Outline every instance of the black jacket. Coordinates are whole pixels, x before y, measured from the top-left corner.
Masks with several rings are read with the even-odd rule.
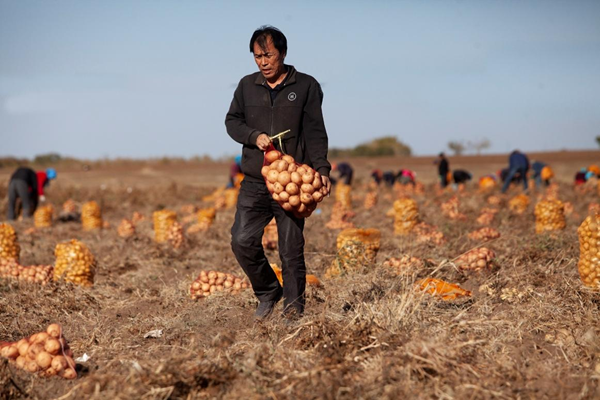
[[[444,157],[439,160],[438,170],[438,174],[444,176],[449,172],[449,164],[446,158]]]
[[[236,141],[243,144],[242,157],[242,171],[247,179],[254,181],[264,181],[260,172],[263,162],[263,152],[255,145],[258,134],[265,133],[271,136],[289,129],[292,130],[283,137],[283,149],[279,149],[279,140],[273,142],[276,148],[294,157],[297,162],[308,164],[324,176],[329,176],[331,166],[327,160],[328,146],[328,139],[324,123],[321,106],[323,98],[323,93],[319,84],[313,77],[296,71],[293,66],[287,66],[289,76],[272,104],[266,80],[260,72],[245,76],[239,83],[225,120],[228,134]]]
[[[38,192],[38,184],[37,175],[35,171],[29,168],[25,167],[20,167],[11,175],[10,181],[16,180],[20,180],[26,182],[30,190],[37,194]]]

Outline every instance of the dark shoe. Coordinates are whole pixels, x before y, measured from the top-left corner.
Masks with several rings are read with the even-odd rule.
[[[277,301],[262,301],[264,302],[260,302],[255,312],[255,319],[258,320],[264,320],[269,317],[272,313],[276,304],[277,304]]]

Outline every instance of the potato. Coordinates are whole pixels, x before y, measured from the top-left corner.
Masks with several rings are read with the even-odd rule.
[[[308,194],[312,195],[312,194],[315,190],[315,188],[311,185],[313,184],[305,183],[301,185],[301,191]]]
[[[287,171],[283,171],[279,173],[278,180],[277,180],[284,188],[291,180],[291,176],[289,172]]]
[[[266,165],[261,168],[261,174],[263,177],[267,177],[268,174],[270,170],[271,170],[269,166]]]
[[[293,182],[291,182],[285,187],[285,191],[291,196],[297,195],[299,192],[299,188],[297,184]]]
[[[314,173],[311,171],[309,171],[302,175],[302,179],[303,183],[307,183],[312,184],[312,183],[314,179]]]
[[[307,193],[301,193],[300,198],[301,203],[306,205],[311,204],[314,200],[311,194]]]
[[[299,166],[297,169],[297,171],[301,176],[305,174],[307,172],[306,168],[302,167],[304,166]]]
[[[301,185],[302,183],[302,176],[297,172],[292,172],[291,175],[291,181],[297,184],[297,185]]]
[[[301,204],[300,199],[301,198],[297,195],[291,195],[289,199],[289,203],[293,208],[297,207]]]
[[[268,182],[273,183],[277,182],[279,174],[277,170],[270,170],[267,175],[267,178]]]
[[[306,212],[307,208],[305,204],[301,204],[297,207],[296,211],[301,214]]]
[[[274,194],[273,192],[272,197],[275,201],[279,202],[280,200],[279,194],[275,193]],[[285,192],[280,192],[283,193]]]
[[[281,207],[286,211],[292,211],[293,209],[293,208],[289,202],[284,202],[286,203],[281,204]]]
[[[317,190],[318,190],[323,186],[320,174],[317,172],[315,175],[312,185],[316,191]]]
[[[276,168],[278,172],[287,171],[289,164],[287,161],[283,160],[279,160],[277,165]]]
[[[282,191],[284,192],[279,193],[279,201],[282,202],[288,202],[290,196],[286,191]]]
[[[273,185],[274,193],[278,194],[285,190],[284,186],[279,183],[280,182],[275,182]]]
[[[272,193],[274,192],[274,188],[272,183],[268,182],[267,181],[266,185],[269,192]]]
[[[281,153],[279,151],[275,150],[271,150],[265,154],[265,159],[266,159],[268,163],[272,163],[277,160],[281,157]]]
[[[290,163],[288,168],[288,172],[290,172],[291,173],[296,171],[297,169],[297,165],[294,163]]]
[[[312,195],[313,198],[315,202],[321,202],[323,198],[323,197],[322,193],[318,191],[315,191]]]
[[[286,161],[289,164],[295,164],[295,161],[293,157],[289,155],[283,155],[281,159]]]

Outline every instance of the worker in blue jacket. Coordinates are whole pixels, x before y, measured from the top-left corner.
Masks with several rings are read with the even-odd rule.
[[[518,173],[523,179],[524,190],[527,191],[528,187],[528,183],[526,177],[530,166],[529,161],[526,155],[522,153],[518,150],[514,150],[509,157],[509,171],[505,181],[502,188],[502,193],[505,193],[508,188],[513,177]]]

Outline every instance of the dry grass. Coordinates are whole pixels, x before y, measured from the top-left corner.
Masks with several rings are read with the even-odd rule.
[[[150,212],[164,205],[175,210],[188,203],[201,204],[200,198],[211,190],[166,184],[127,193],[124,188],[106,189],[55,187],[50,194],[56,206],[71,197],[77,201],[100,200],[111,229],[93,233],[83,233],[77,223],[63,223],[31,235],[23,234],[31,222],[15,223],[22,249],[23,264],[52,263],[55,244],[75,237],[88,245],[99,261],[96,282],[92,289],[53,284],[41,288],[0,280],[0,340],[18,340],[55,321],[61,324],[77,358],[86,352],[91,360],[78,365],[80,377],[74,381],[38,378],[0,362],[0,398],[120,399],[231,398],[594,398],[600,397],[599,295],[581,287],[577,269],[578,249],[576,229],[597,194],[576,195],[567,184],[562,183],[561,198],[574,204],[575,214],[568,218],[567,229],[556,235],[534,234],[533,201],[526,215],[517,217],[503,207],[492,224],[503,236],[485,245],[497,252],[496,267],[490,272],[469,275],[458,270],[451,260],[480,244],[467,238],[467,234],[479,227],[475,220],[486,199],[471,189],[461,200],[461,211],[469,217],[467,222],[454,222],[442,216],[439,205],[451,195],[436,196],[431,185],[426,196],[417,198],[424,221],[439,227],[448,240],[443,246],[427,246],[393,234],[392,221],[384,215],[393,200],[382,191],[379,206],[366,212],[361,206],[366,191],[356,188],[357,226],[380,228],[383,242],[375,264],[365,266],[363,273],[324,281],[324,288],[308,288],[307,315],[295,325],[287,326],[276,316],[264,324],[255,324],[251,317],[257,302],[249,291],[234,297],[222,293],[197,302],[188,299],[188,286],[202,268],[241,274],[229,247],[233,210],[221,211],[209,233],[190,236],[187,247],[178,252],[152,242]],[[306,256],[309,272],[322,277],[334,258],[336,232],[323,228],[331,212],[332,200],[326,200],[321,214],[308,219]],[[414,290],[414,281],[429,276],[446,279],[474,292],[472,299],[444,303]],[[398,276],[381,266],[385,258],[408,254],[432,261],[404,276]],[[135,237],[124,241],[115,232],[121,218],[130,217],[134,210],[146,215]],[[161,338],[143,338],[146,331],[163,329]],[[272,261],[277,261],[277,253],[267,253]]]

